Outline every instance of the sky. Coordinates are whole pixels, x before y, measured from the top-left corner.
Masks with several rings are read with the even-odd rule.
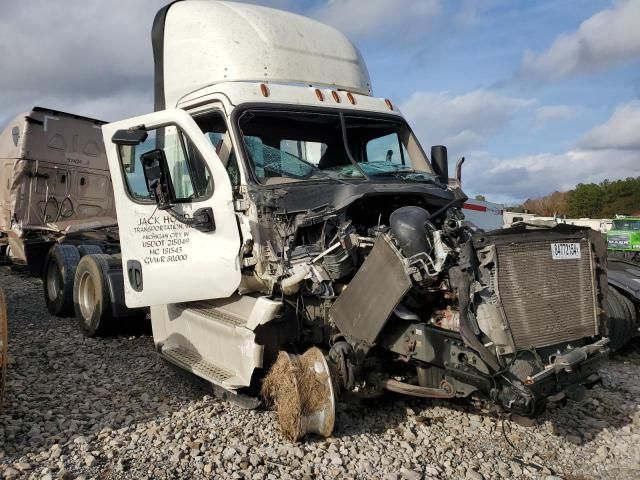
[[[491,202],[514,203],[584,183],[640,176],[640,6],[640,0],[540,0],[535,2],[502,0],[257,0],[250,2],[281,8],[309,16],[339,28],[356,43],[366,60],[376,96],[393,99],[405,115],[426,151],[434,144],[448,145],[451,166],[464,155],[463,188],[470,195],[484,194]],[[0,57],[3,63],[0,78],[0,128],[14,116],[37,105],[110,121],[150,112],[153,108],[153,65],[149,33],[155,12],[169,0],[3,0],[0,21]]]

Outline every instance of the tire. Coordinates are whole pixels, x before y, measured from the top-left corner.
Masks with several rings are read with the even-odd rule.
[[[97,245],[87,244],[85,245],[80,245],[78,248],[81,257],[84,257],[86,255],[90,255],[103,254],[103,251],[101,247]]]
[[[632,339],[636,335],[637,331],[637,315],[636,308],[633,302],[617,289],[613,289],[618,300],[620,302],[624,309],[629,331],[628,330],[629,339]]]
[[[64,317],[73,316],[74,309],[73,302],[73,292],[74,280],[76,268],[80,259],[80,255],[76,247],[72,245],[61,244],[57,244],[50,249],[45,259],[42,279],[43,281],[44,296],[48,311],[55,316]]]
[[[640,252],[613,251],[608,253],[609,258],[616,258],[630,262],[640,264]]]
[[[0,266],[7,266],[12,264],[9,254],[10,250],[8,245],[0,245]]]
[[[76,270],[73,300],[76,318],[80,331],[87,337],[103,336],[112,333],[114,321],[111,306],[111,302],[107,282],[107,274],[111,268],[112,256],[105,254],[97,254],[83,256]]]
[[[631,319],[629,318],[625,307],[620,298],[620,294],[613,288],[609,286],[608,294],[604,306],[607,315],[609,320],[608,325],[609,329],[610,347],[613,352],[619,351],[631,339],[632,331]]]

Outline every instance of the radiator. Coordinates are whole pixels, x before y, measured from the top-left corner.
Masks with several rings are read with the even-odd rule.
[[[599,322],[592,249],[588,238],[563,239],[558,240],[514,241],[496,245],[497,261],[497,291],[517,349],[538,348],[598,335]],[[580,258],[575,258],[575,244],[580,244]],[[558,248],[558,242],[569,244],[569,248]],[[554,247],[557,259],[553,258],[552,251]]]

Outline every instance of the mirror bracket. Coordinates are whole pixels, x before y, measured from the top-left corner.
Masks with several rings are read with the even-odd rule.
[[[148,133],[143,125],[141,126],[133,127],[129,129],[121,129],[116,131],[112,137],[112,142],[117,145],[124,146],[136,146],[144,142],[148,138]]]
[[[204,232],[210,232],[215,231],[216,228],[213,210],[211,207],[205,207],[196,210],[193,215],[193,221],[192,226],[199,231]]]
[[[159,210],[165,210],[170,209],[175,200],[175,193],[174,193],[166,157],[162,149],[155,149],[141,154],[140,158],[148,191],[152,193],[156,201],[157,206]]]

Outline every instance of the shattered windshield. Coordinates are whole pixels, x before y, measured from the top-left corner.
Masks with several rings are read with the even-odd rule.
[[[282,111],[248,110],[239,117],[239,125],[247,155],[257,179],[264,184],[273,184],[302,181],[331,179],[341,181],[387,178],[410,182],[435,182],[435,177],[426,157],[408,126],[400,120],[350,116],[341,117],[339,113],[318,113]]]

